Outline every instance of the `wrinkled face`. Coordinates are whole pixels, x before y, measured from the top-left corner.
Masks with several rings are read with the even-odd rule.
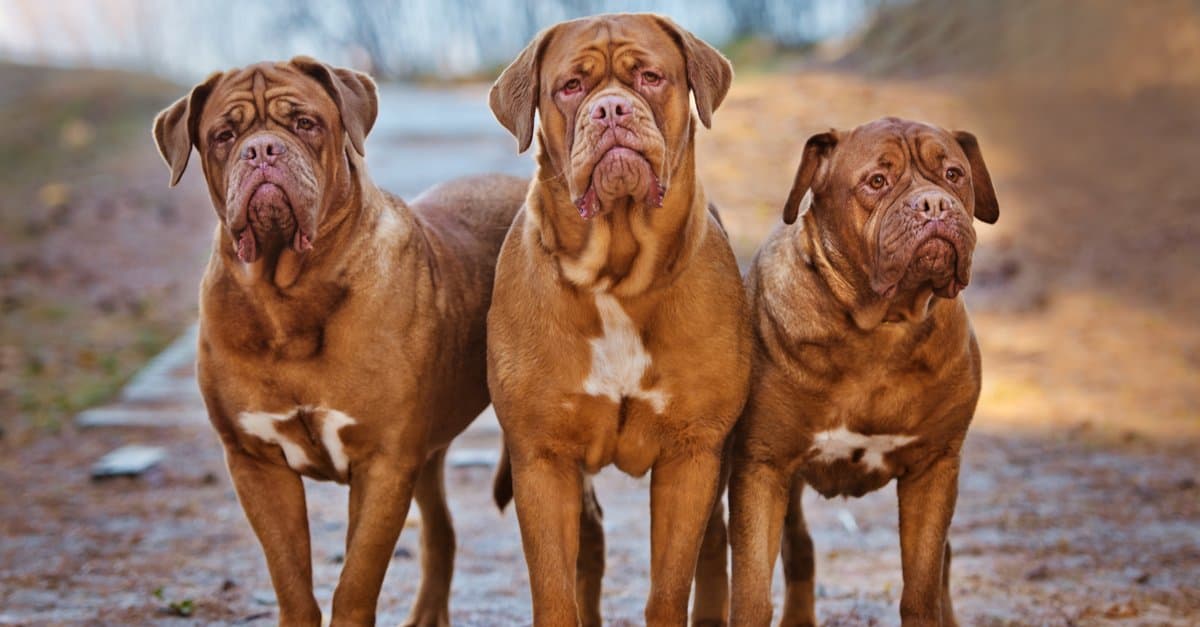
[[[972,165],[958,139],[942,129],[915,122],[886,118],[837,135],[836,146],[830,154],[824,180],[813,186],[818,202],[813,205],[814,217],[842,250],[842,254],[857,261],[870,279],[871,288],[883,298],[923,288],[931,288],[940,296],[953,299],[970,281],[971,258],[976,241],[972,214],[977,214]],[[986,178],[986,171],[975,174]]]
[[[564,173],[571,197],[583,218],[590,218],[623,203],[660,208],[675,164],[671,158],[679,155],[688,137],[690,118],[689,88],[685,59],[679,45],[656,19],[643,15],[618,15],[566,23],[555,31],[542,56],[538,81],[540,88],[538,108],[542,124],[544,144],[552,161]]]
[[[311,249],[323,210],[335,200],[346,195],[349,183],[349,167],[344,155],[343,132],[337,104],[319,83],[288,64],[261,64],[225,74],[214,87],[199,118],[195,140],[218,215],[234,240],[238,257],[247,264],[256,261],[264,252],[289,247],[301,254]]]

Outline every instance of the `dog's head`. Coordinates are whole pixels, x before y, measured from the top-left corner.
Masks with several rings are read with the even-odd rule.
[[[171,185],[176,184],[185,170],[192,148],[196,147],[218,217],[232,239],[237,257],[247,265],[288,248],[301,255],[317,244],[322,221],[348,198],[354,185],[351,160],[362,158],[364,141],[379,111],[375,84],[370,77],[351,70],[332,68],[311,58],[297,57],[288,62],[260,64],[215,74],[193,88],[189,94],[160,113],[155,119],[153,134],[161,154],[171,170]]]
[[[994,224],[1000,212],[991,180],[975,137],[964,131],[949,132],[926,124],[893,118],[884,118],[848,131],[823,132],[808,139],[784,212],[785,223],[796,221],[805,195],[811,190],[811,206],[805,216],[805,228],[814,230],[813,242],[828,249],[825,256],[866,276],[874,293],[887,300],[899,292],[932,288],[937,295],[953,299],[969,282],[972,255],[976,239],[972,218]]]
[[[541,119],[539,138],[545,155],[561,176],[582,217],[588,219],[621,204],[659,208],[693,131],[689,94],[694,95],[699,120],[707,127],[730,86],[733,71],[728,61],[716,50],[666,18],[648,14],[612,14],[559,23],[538,35],[500,76],[491,89],[490,105],[498,120],[517,137],[521,152],[532,142],[535,112]]]

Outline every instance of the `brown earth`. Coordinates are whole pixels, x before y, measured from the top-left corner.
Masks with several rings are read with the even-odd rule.
[[[745,260],[775,223],[807,135],[893,113],[977,133],[1001,198],[1000,222],[981,226],[976,275],[966,294],[984,354],[984,392],[967,447],[959,506],[950,535],[957,549],[952,584],[960,619],[966,625],[1200,625],[1200,375],[1200,280],[1200,179],[1195,173],[1200,121],[1200,82],[1189,78],[1197,59],[1186,54],[1193,14],[1165,12],[1144,29],[1186,53],[1168,65],[1106,59],[1108,73],[1086,63],[1074,78],[1044,64],[1005,66],[1021,47],[977,54],[1000,62],[937,67],[938,49],[893,36],[898,32],[956,28],[955,22],[892,26],[858,45],[872,54],[834,66],[788,65],[769,73],[742,72],[710,132],[699,133],[701,174]],[[226,478],[217,441],[202,423],[165,429],[33,430],[22,404],[4,404],[8,433],[0,443],[0,624],[166,622],[169,602],[191,599],[195,612],[178,624],[269,623],[275,616],[263,561]],[[70,367],[92,376],[103,367],[73,358],[82,344],[101,354],[126,348],[143,326],[176,333],[189,318],[212,218],[194,175],[183,192],[163,193],[165,174],[147,143],[135,143],[52,179],[70,182],[75,217],[32,234],[10,230],[50,214],[37,200],[45,178],[27,173],[5,187],[3,266],[6,359],[62,353],[54,373],[24,365],[8,394],[55,387]],[[807,505],[818,553],[818,615],[829,625],[896,624],[900,579],[894,500],[890,488],[858,500],[826,501],[810,494]],[[466,466],[448,471],[450,501],[459,527],[459,552],[452,610],[456,625],[518,624],[528,622],[527,583],[514,516],[495,514],[488,497],[489,469]],[[616,624],[640,624],[648,563],[647,483],[607,471],[597,483],[610,537],[605,613]],[[315,483],[310,491],[318,597],[327,609],[345,531],[345,490]],[[90,482],[86,468],[100,454],[130,440],[166,445],[170,462],[140,479]],[[416,586],[416,529],[404,533],[381,602],[381,623],[402,620]],[[107,313],[90,294],[171,285],[156,293],[152,315]],[[495,434],[483,430],[459,445],[486,450],[494,446]],[[66,315],[43,317],[28,302],[63,305]],[[181,207],[175,222],[158,222],[163,206]],[[108,197],[120,219],[98,218]],[[878,59],[894,54],[905,71]],[[9,309],[10,293],[26,299]]]

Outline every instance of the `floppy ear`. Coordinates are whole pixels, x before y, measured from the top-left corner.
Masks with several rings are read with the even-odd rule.
[[[555,28],[551,26],[539,33],[533,39],[495,81],[489,92],[489,105],[496,119],[517,138],[520,154],[528,149],[532,141],[535,115],[540,89],[539,78],[541,58]]]
[[[798,167],[792,187],[784,206],[783,219],[786,224],[793,224],[799,216],[799,208],[803,198],[816,182],[816,177],[821,167],[829,158],[837,144],[836,131],[831,131],[814,135],[807,140],[803,152],[801,161]]]
[[[193,146],[197,146],[198,122],[205,103],[217,83],[223,74],[218,72],[211,75],[204,81],[194,86],[190,93],[159,113],[155,118],[153,126],[153,136],[161,156],[171,170],[170,186],[176,186],[186,169]]]
[[[369,75],[349,69],[333,68],[308,56],[296,56],[289,62],[321,84],[333,99],[339,111],[343,127],[357,153],[365,156],[364,141],[375,123],[378,113],[378,97],[376,83]]]
[[[731,85],[733,77],[733,69],[731,64],[717,49],[680,27],[667,17],[656,16],[657,22],[674,38],[681,48],[685,58],[688,84],[693,94],[699,119],[706,128],[711,128],[711,115],[721,104]]]
[[[974,216],[984,222],[992,224],[997,221],[999,214],[998,202],[990,176],[985,164],[977,141],[974,135],[965,131],[955,131],[953,135],[967,157],[970,166],[973,185],[974,205]]]

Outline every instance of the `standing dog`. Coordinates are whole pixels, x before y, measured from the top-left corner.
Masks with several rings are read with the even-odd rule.
[[[904,585],[900,612],[905,625],[954,625],[948,586],[950,555],[947,533],[956,500],[961,445],[973,415],[980,388],[980,354],[960,292],[968,284],[974,240],[973,217],[992,224],[1000,211],[976,138],[965,132],[950,133],[924,124],[886,118],[850,131],[822,133],[809,138],[784,211],[784,223],[794,224],[808,192],[812,200],[799,225],[777,228],[755,257],[747,283],[757,341],[753,390],[735,437],[731,497],[731,539],[733,550],[733,625],[766,625],[771,617],[770,582],[782,532],[784,569],[788,580],[783,625],[814,625],[812,543],[801,512],[801,492],[806,482],[824,496],[861,496],[897,478]]]
[[[700,122],[706,126],[732,81],[732,67],[716,50],[663,17],[625,14],[600,16],[563,23],[542,32],[501,75],[490,93],[493,112],[526,149],[533,139],[535,111],[541,119],[536,179],[501,251],[488,327],[489,386],[504,432],[531,587],[535,625],[598,625],[604,549],[599,509],[586,477],[611,464],[636,477],[651,470],[651,587],[644,617],[650,625],[681,625],[686,621],[688,598],[707,519],[714,509],[725,441],[745,402],[751,348],[742,283],[731,247],[695,176],[693,137],[697,124],[688,99],[692,92]],[[724,610],[724,578],[719,591],[698,591],[697,617],[715,617]]]
[[[176,184],[196,147],[220,224],[201,291],[198,379],[212,422],[225,447],[228,467],[244,510],[263,547],[285,625],[319,625],[322,616],[313,595],[309,533],[302,476],[347,483],[351,489],[345,565],[333,599],[333,624],[373,624],[381,584],[414,494],[421,511],[423,578],[408,624],[446,625],[455,541],[443,491],[442,470],[446,446],[489,402],[485,371],[485,323],[496,258],[503,236],[522,200],[526,182],[499,176],[465,179],[434,187],[409,205],[379,190],[369,179],[363,161],[363,143],[378,113],[376,88],[369,76],[299,57],[287,63],[264,63],[211,76],[155,119],[154,136]]]

